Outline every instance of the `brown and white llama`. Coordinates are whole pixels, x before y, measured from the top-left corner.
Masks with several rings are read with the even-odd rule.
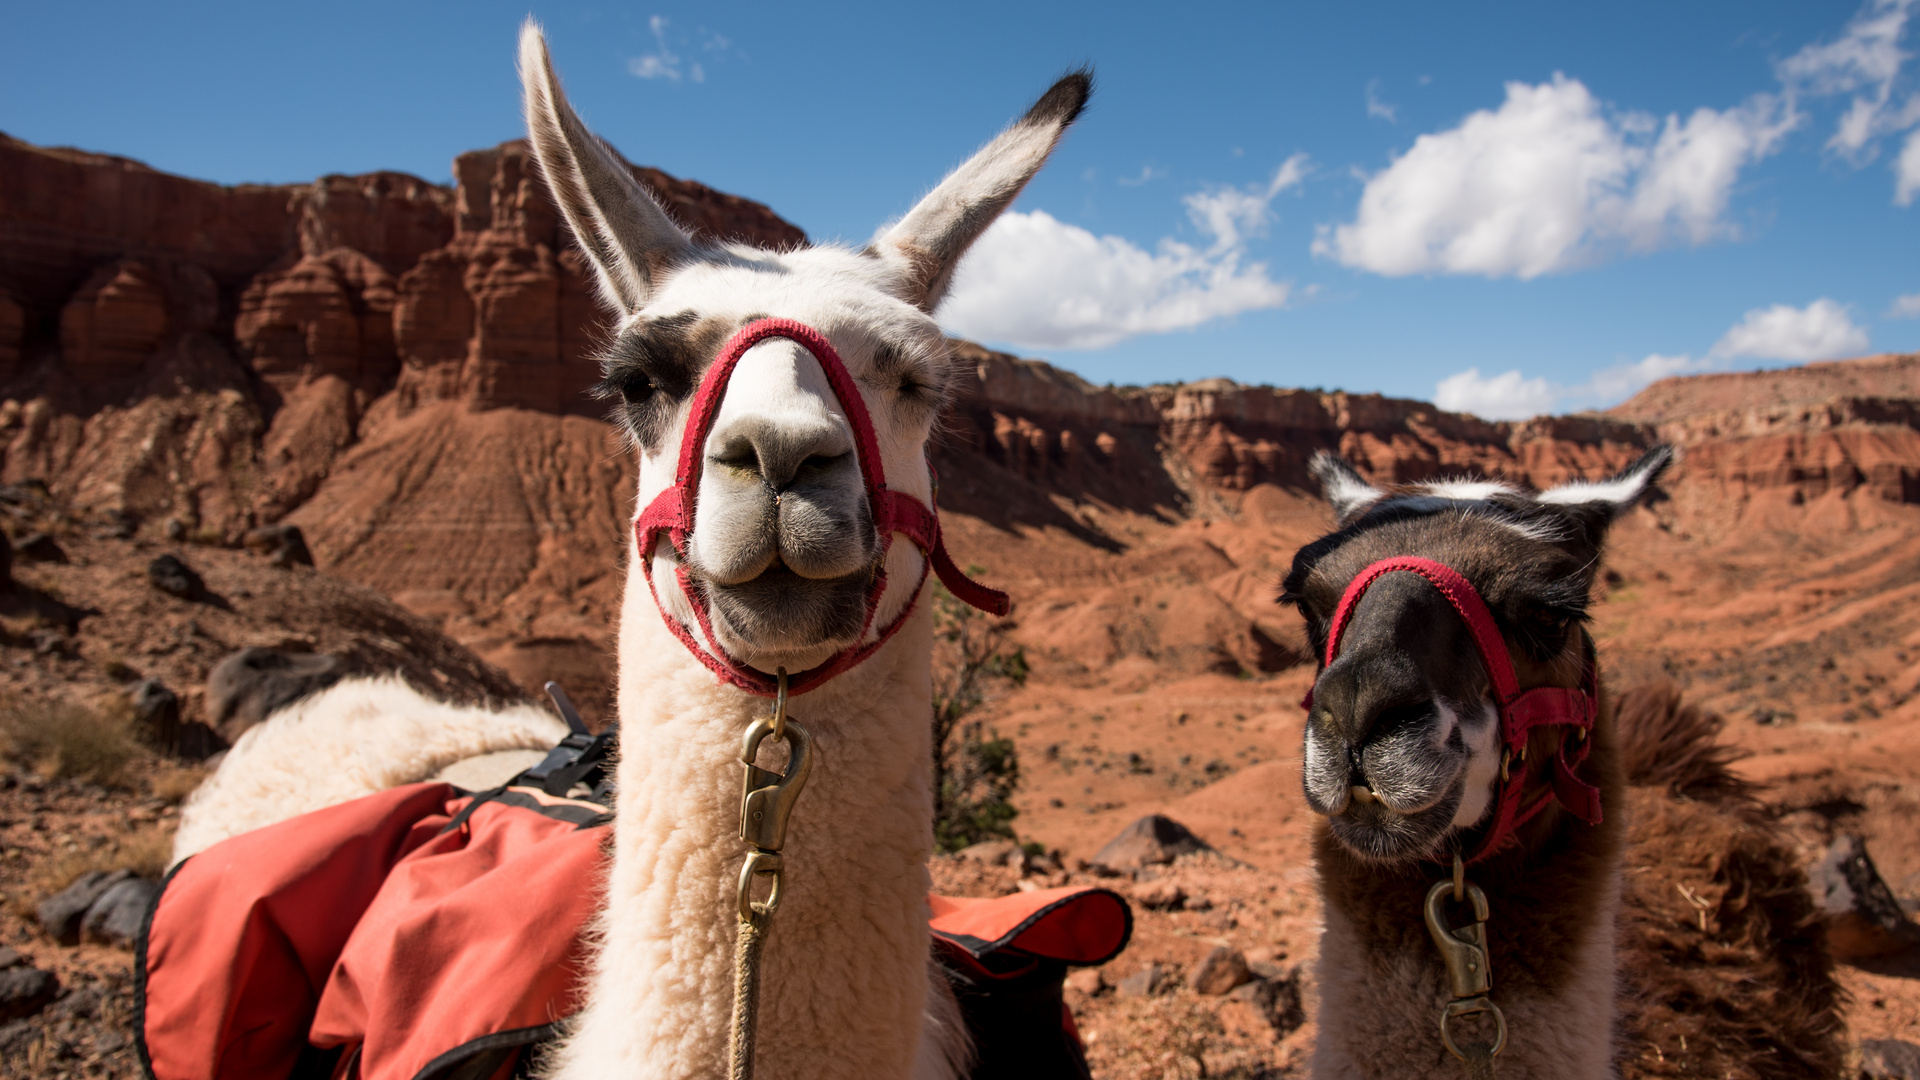
[[[1313,1073],[1320,1078],[1459,1078],[1464,1066],[1442,1044],[1440,1017],[1458,992],[1424,917],[1430,890],[1453,877],[1453,853],[1466,854],[1465,880],[1484,891],[1489,911],[1484,931],[1492,978],[1491,1002],[1505,1015],[1506,1043],[1495,1061],[1502,1077],[1600,1078],[1613,1075],[1616,998],[1615,932],[1624,830],[1618,748],[1604,709],[1591,729],[1545,726],[1530,729],[1520,753],[1506,754],[1496,683],[1462,609],[1421,572],[1386,572],[1361,580],[1332,657],[1315,680],[1305,735],[1304,786],[1308,803],[1326,818],[1314,841],[1326,922],[1319,957],[1320,1004]],[[1569,484],[1532,495],[1496,481],[1442,482],[1379,490],[1342,459],[1323,453],[1311,465],[1338,517],[1339,529],[1300,550],[1284,583],[1282,600],[1299,608],[1315,651],[1323,657],[1350,586],[1386,560],[1413,556],[1452,570],[1482,598],[1519,688],[1597,689],[1592,645],[1583,625],[1608,526],[1647,491],[1673,458],[1662,446],[1607,482]],[[1544,806],[1502,846],[1477,859],[1497,820],[1506,776],[1518,777],[1517,806]],[[1462,1046],[1495,1042],[1490,1013],[1456,1017],[1450,1033]],[[1597,792],[1602,818],[1591,825],[1553,797],[1582,787]],[[1555,783],[1564,742],[1577,766]],[[1456,908],[1441,915],[1449,928],[1472,919]]]
[[[953,1076],[964,1072],[966,1037],[943,975],[930,968],[926,863],[932,848],[931,611],[921,594],[928,557],[912,542],[885,543],[862,467],[883,465],[887,491],[934,505],[925,445],[952,378],[950,348],[933,317],[962,255],[1041,167],[1091,92],[1087,74],[1072,73],[862,250],[828,245],[785,251],[693,243],[580,120],[563,96],[538,27],[522,30],[520,62],[531,145],[551,193],[588,260],[615,323],[601,386],[640,459],[636,516],[672,487],[694,396],[721,346],[748,324],[771,316],[811,326],[842,359],[871,420],[879,462],[861,462],[849,410],[819,358],[788,337],[768,338],[742,353],[701,446],[696,510],[680,549],[664,534],[646,550],[631,542],[619,642],[620,751],[612,851],[585,1008],[546,1068],[559,1078],[670,1078],[726,1076],[736,928],[742,735],[769,702],[721,679],[686,644],[760,672],[805,671],[900,624],[865,660],[796,697],[791,710],[811,733],[816,765],[787,835],[785,892],[762,959],[757,1071],[787,1080]],[[431,729],[381,723],[373,711],[408,712],[402,687],[342,686],[247,732],[185,812],[177,858],[231,834],[349,797],[337,778],[352,777],[367,791],[415,780],[473,752],[552,743],[559,730],[470,710]]]

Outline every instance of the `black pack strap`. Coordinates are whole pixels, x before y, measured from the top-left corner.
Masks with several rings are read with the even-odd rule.
[[[599,801],[604,788],[610,786],[606,766],[613,750],[618,744],[617,728],[612,728],[598,736],[577,733],[569,734],[539,763],[515,777],[509,785],[532,786],[556,797],[565,797],[577,785],[585,785],[594,791],[595,801]]]

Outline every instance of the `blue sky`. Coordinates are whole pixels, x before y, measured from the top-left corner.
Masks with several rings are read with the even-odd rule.
[[[764,201],[816,237],[861,241],[1019,112],[1066,67],[1091,62],[1100,84],[1091,108],[1011,214],[981,244],[941,317],[956,331],[1070,368],[1100,383],[1213,377],[1423,397],[1495,417],[1610,405],[1660,373],[1770,366],[1829,356],[1920,349],[1920,63],[1920,0],[1820,3],[1353,5],[803,5],[646,3],[625,7],[533,3],[576,105],[628,157]],[[445,181],[453,154],[519,133],[512,41],[528,3],[263,5],[30,4],[0,5],[0,129],[25,140],[126,154],[167,170],[225,182],[306,180],[322,173],[394,168]]]

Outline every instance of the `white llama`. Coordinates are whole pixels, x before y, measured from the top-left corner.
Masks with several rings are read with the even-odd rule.
[[[769,702],[717,680],[662,619],[761,672],[808,670],[892,623],[915,602],[925,557],[912,543],[894,542],[883,558],[849,423],[818,360],[790,339],[768,339],[743,354],[705,443],[694,523],[683,561],[664,535],[648,553],[631,544],[619,644],[620,753],[612,859],[586,1007],[549,1066],[558,1078],[725,1076],[736,925],[742,734]],[[1043,164],[1091,91],[1086,74],[1071,74],[861,251],[826,245],[786,252],[693,243],[577,118],[562,94],[539,29],[529,22],[519,41],[527,120],[535,156],[618,321],[603,384],[640,455],[638,508],[672,486],[690,401],[718,347],[746,323],[771,315],[816,328],[845,361],[872,420],[889,488],[933,506],[925,445],[951,379],[949,349],[933,317],[962,255]],[[919,603],[893,637],[859,664],[794,699],[791,711],[813,735],[815,767],[787,837],[785,894],[763,958],[758,1046],[759,1074],[786,1080],[953,1076],[963,1068],[965,1039],[943,977],[929,972],[931,609]],[[350,683],[252,729],[185,810],[177,858],[247,828],[413,779],[470,753],[551,745],[565,732],[557,723],[472,712],[434,726],[372,724],[368,688]],[[882,568],[887,585],[868,619],[868,585]],[[426,705],[383,698],[377,707],[391,717]],[[711,640],[694,618],[702,598],[711,606]],[[356,703],[362,723],[343,721],[341,703]]]

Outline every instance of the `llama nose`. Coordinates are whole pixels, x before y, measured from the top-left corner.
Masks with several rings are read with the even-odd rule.
[[[762,415],[738,418],[710,440],[709,465],[729,471],[742,479],[750,477],[777,495],[793,487],[837,481],[846,470],[858,470],[851,438],[845,426],[818,419],[778,419]]]

